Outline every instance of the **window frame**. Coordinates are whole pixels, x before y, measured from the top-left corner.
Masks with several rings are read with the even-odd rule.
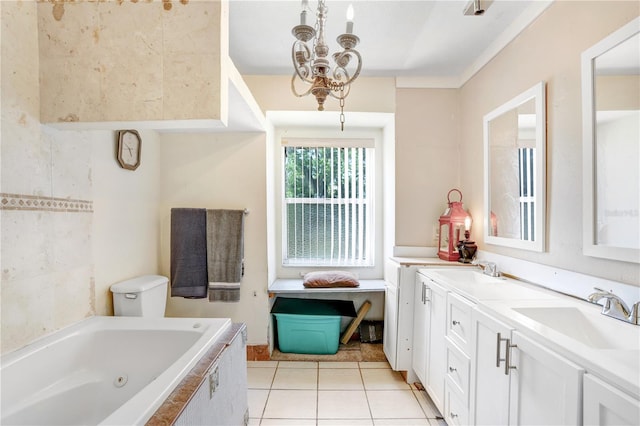
[[[382,172],[383,168],[382,151],[383,134],[381,129],[371,128],[347,129],[343,132],[324,128],[274,128],[274,163],[275,179],[274,183],[275,209],[275,269],[275,276],[280,279],[294,279],[299,278],[305,273],[313,270],[332,269],[337,269],[354,272],[360,279],[374,279],[383,276],[383,235],[383,203],[379,201],[383,199],[383,187]],[[285,197],[284,190],[284,152],[282,139],[293,140],[297,139],[324,140],[331,139],[348,141],[367,139],[372,141],[374,153],[374,192],[372,196],[372,238],[373,266],[319,266],[288,264],[283,263],[285,237],[284,214]]]

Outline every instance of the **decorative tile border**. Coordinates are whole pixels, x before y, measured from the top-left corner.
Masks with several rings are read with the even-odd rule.
[[[36,196],[20,194],[14,194],[0,193],[0,210],[20,210],[39,211],[62,212],[93,212],[93,201],[41,196]]]

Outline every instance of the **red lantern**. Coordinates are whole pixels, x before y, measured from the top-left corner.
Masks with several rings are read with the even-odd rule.
[[[457,261],[460,256],[457,249],[458,242],[463,240],[465,229],[465,220],[469,215],[464,209],[462,203],[462,193],[457,189],[451,189],[447,195],[448,207],[439,219],[439,239],[438,258],[450,261]],[[460,195],[460,201],[450,201],[450,194],[455,191]]]

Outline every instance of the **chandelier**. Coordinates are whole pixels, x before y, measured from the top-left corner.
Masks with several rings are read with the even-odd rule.
[[[350,91],[351,83],[358,77],[362,64],[360,53],[354,49],[359,42],[359,38],[353,34],[353,8],[351,4],[347,11],[347,19],[346,32],[337,37],[337,41],[343,50],[332,55],[333,61],[335,65],[332,72],[329,59],[329,49],[325,41],[325,24],[328,10],[324,0],[318,0],[315,28],[306,24],[308,5],[308,0],[302,0],[302,10],[300,16],[300,23],[291,30],[296,39],[292,47],[292,59],[294,71],[291,82],[291,88],[294,95],[298,97],[303,97],[312,94],[316,99],[319,111],[323,111],[325,100],[330,96],[339,100],[341,129],[344,130],[344,102]],[[296,87],[296,81],[303,82],[305,89],[298,91]],[[352,60],[357,60],[357,66],[353,64],[349,65]],[[312,48],[306,43],[312,40]]]

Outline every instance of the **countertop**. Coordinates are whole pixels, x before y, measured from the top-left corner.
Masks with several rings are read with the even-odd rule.
[[[472,271],[423,269],[421,273],[476,304],[477,309],[509,325],[521,333],[545,346],[585,369],[587,373],[594,374],[614,386],[640,399],[640,327],[601,314],[601,306],[573,297],[567,296],[542,287],[507,278],[492,278]],[[465,274],[471,273],[475,279],[463,279]]]
[[[399,257],[395,256],[388,258],[392,261],[402,266],[441,266],[445,267],[454,266],[456,267],[461,266],[461,267],[470,266],[475,267],[475,265],[469,264],[465,264],[460,262],[454,261],[449,261],[443,260],[437,257],[427,257],[423,258],[409,257]]]

